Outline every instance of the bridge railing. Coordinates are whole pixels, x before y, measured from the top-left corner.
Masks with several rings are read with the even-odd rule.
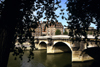
[[[35,36],[35,40],[36,38],[41,39],[45,39],[49,38],[56,39],[69,39],[71,37],[67,35],[55,35],[53,36]],[[87,38],[91,39],[95,39],[95,36],[91,35],[88,35]],[[86,37],[82,36],[80,37],[84,38]],[[100,36],[97,38],[100,39]]]

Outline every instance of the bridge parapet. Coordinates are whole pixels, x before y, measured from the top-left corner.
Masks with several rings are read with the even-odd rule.
[[[36,36],[35,39],[37,38],[40,39],[46,39],[50,38],[55,39],[69,39],[71,37],[67,35],[55,35],[53,36]],[[91,35],[88,35],[87,38],[91,39],[95,39],[95,36]],[[84,38],[86,37],[82,36],[80,37]],[[100,39],[100,36],[97,38]]]

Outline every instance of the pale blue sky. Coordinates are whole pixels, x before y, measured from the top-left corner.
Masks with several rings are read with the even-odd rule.
[[[65,2],[67,1],[65,0],[61,0],[60,6],[61,4],[62,8],[61,9],[65,8],[63,9],[65,9],[64,12],[65,14],[63,15],[67,18],[68,18],[68,14],[67,16],[68,11],[67,13],[66,10],[67,8]],[[67,26],[69,24],[65,23],[68,21],[66,20],[61,18],[61,16],[58,18],[57,19],[58,21],[62,23],[62,24]],[[55,12],[58,16],[60,12],[60,9],[60,8],[55,11]],[[90,26],[95,28],[97,27],[93,24],[90,25]],[[43,21],[47,21],[42,18],[40,20],[41,21],[42,20]]]
[[[62,24],[67,26],[69,24],[65,23],[67,22],[67,20],[60,18],[62,17],[58,14],[60,13],[60,8],[56,10],[55,13],[60,16],[59,18],[57,18],[58,21],[62,23]],[[61,0],[60,6],[61,4],[62,8],[61,9],[65,9],[64,12],[65,14],[63,15],[67,18],[68,18],[68,14],[67,16],[68,11],[67,13],[66,10],[67,8],[65,2],[68,0]],[[90,25],[90,26],[95,28],[97,27],[93,24]],[[46,21],[46,20],[42,18],[38,21],[42,21],[40,20],[45,21]],[[4,0],[0,0],[0,2],[1,4],[1,1],[5,1]],[[36,15],[36,12],[33,13]],[[44,14],[44,16],[45,16],[45,15]]]
[[[68,18],[67,11],[66,13],[66,8],[67,8],[65,4],[66,0],[61,0],[60,6],[61,4],[62,8],[58,8],[55,12],[59,17],[58,19],[57,17],[58,22],[61,22],[63,25],[67,25],[66,21],[67,22],[65,19],[62,19],[59,13],[61,13],[60,9],[65,9],[64,12],[65,14],[63,15],[67,17],[65,18]],[[43,20],[41,21],[46,21],[46,19],[41,18],[40,21]]]

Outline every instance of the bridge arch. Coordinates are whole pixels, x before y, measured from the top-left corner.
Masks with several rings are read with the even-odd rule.
[[[53,44],[52,49],[53,49],[55,53],[62,52],[72,52],[72,50],[70,46],[71,45],[67,45],[70,43],[62,42],[54,42],[54,46]]]
[[[48,44],[48,41],[40,41],[39,44],[42,42],[43,44],[43,42],[47,44]]]
[[[72,51],[71,43],[67,42],[59,41],[58,42],[54,42],[53,46],[57,44],[57,43],[61,43],[64,44],[69,47],[70,50]]]
[[[39,49],[47,49],[47,42],[43,41],[40,41],[38,45],[39,45]]]

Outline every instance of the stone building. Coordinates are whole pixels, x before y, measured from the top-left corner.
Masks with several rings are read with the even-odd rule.
[[[46,25],[46,21],[42,21],[44,22],[40,24],[41,26],[42,36],[46,36],[47,32],[47,30],[45,29],[47,29]]]
[[[55,35],[56,27],[55,29],[55,24],[53,24],[49,23],[48,25],[47,32],[46,36],[47,34],[47,36],[51,35]]]
[[[61,35],[63,35],[63,24],[62,26],[61,22],[56,22],[55,24],[49,23],[48,25],[47,32],[47,36],[51,35],[55,35],[55,33],[57,29],[61,31]]]
[[[95,27],[89,27],[88,31],[86,31],[88,35],[93,35],[95,29],[93,28]],[[66,30],[66,32],[68,32],[69,35],[70,28],[69,30],[67,26],[64,30]]]
[[[55,35],[56,30],[59,29],[61,32],[61,36],[63,33],[63,24],[62,26],[61,22],[56,22],[58,23],[52,24],[50,21],[49,23],[46,21],[44,21],[38,24],[40,25],[35,29],[35,33],[33,33],[33,36],[46,36]],[[46,27],[46,25],[47,25],[47,26]]]
[[[61,35],[63,35],[63,26],[61,22],[57,22],[56,25],[55,29],[56,27],[56,31],[57,29],[61,31]]]
[[[37,28],[35,29],[35,33],[32,32],[32,36],[41,36],[42,34],[42,29],[40,23],[37,24],[39,24]]]

